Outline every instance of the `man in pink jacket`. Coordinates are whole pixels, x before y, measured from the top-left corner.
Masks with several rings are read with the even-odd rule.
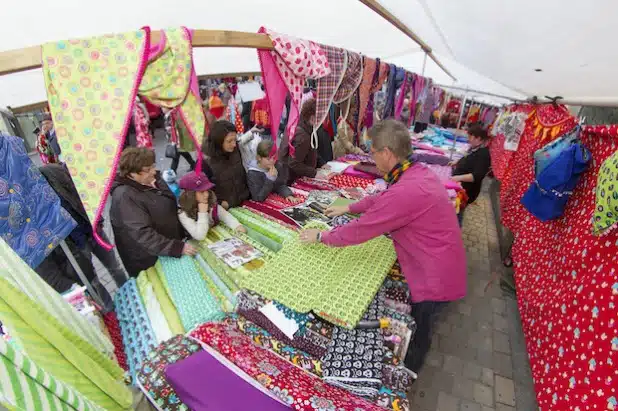
[[[412,314],[418,326],[415,337],[408,350],[405,361],[407,367],[417,373],[421,368],[431,343],[432,328],[436,315],[448,302],[463,298],[466,294],[466,255],[455,211],[448,198],[446,190],[436,175],[422,164],[412,162],[409,132],[403,123],[393,120],[385,120],[372,127],[368,133],[372,141],[371,151],[377,167],[383,173],[389,186],[387,190],[346,207],[332,207],[326,211],[329,216],[337,216],[346,213],[362,214],[359,218],[329,232],[321,232],[317,230],[306,230],[301,235],[301,240],[308,243],[321,242],[330,246],[344,246],[360,244],[380,235],[389,234],[392,238],[401,268],[410,289],[412,302]]]

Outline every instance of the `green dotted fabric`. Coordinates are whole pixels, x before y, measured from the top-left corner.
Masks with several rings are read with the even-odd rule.
[[[618,151],[617,151],[604,161],[599,171],[597,182],[595,211],[593,218],[593,231],[595,235],[602,235],[607,234],[618,226]]]
[[[322,317],[336,324],[349,328],[355,327],[376,294],[396,259],[395,251],[391,240],[381,236],[361,245],[339,248],[329,247],[322,244],[304,245],[299,242],[298,237],[284,243],[282,250],[269,260],[265,266],[248,274],[242,279],[241,286],[257,292],[266,298],[274,300],[294,310],[301,312],[313,311]]]

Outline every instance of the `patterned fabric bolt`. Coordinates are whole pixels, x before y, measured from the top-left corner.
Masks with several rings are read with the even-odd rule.
[[[160,257],[160,261],[170,290],[171,297],[177,309],[183,325],[186,330],[190,330],[199,324],[209,321],[217,320],[221,319],[224,315],[216,300],[207,288],[206,282],[198,270],[193,259],[187,256],[185,256],[179,259],[170,257]]]
[[[328,320],[340,325],[351,328],[355,326],[378,290],[386,275],[396,258],[392,242],[384,237],[379,237],[361,245],[342,248],[329,247],[319,244],[309,246],[300,244],[298,239],[290,240],[285,243],[282,250],[277,253],[265,267],[250,274],[243,282],[244,287],[255,291],[267,298],[275,300],[297,311],[303,312],[314,311]],[[359,263],[351,266],[349,261],[356,261]],[[306,272],[312,272],[312,276],[307,276]]]
[[[30,159],[25,149],[23,138],[0,135],[0,187],[0,236],[31,268],[36,268],[59,243],[71,233],[76,224],[67,211],[61,207],[60,200],[55,192]]]
[[[130,121],[138,84],[146,62],[146,52],[150,42],[147,31],[139,31],[75,40],[62,41],[44,44],[42,48],[43,69],[49,104],[62,153],[93,227],[98,225],[111,184],[124,137]]]
[[[130,373],[134,380],[139,365],[148,354],[156,345],[156,338],[137,287],[136,280],[131,277],[117,292],[115,296],[115,304],[117,316],[123,337],[123,341],[129,365]]]

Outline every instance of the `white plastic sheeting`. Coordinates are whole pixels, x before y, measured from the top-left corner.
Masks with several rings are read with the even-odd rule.
[[[615,72],[618,65],[618,54],[615,42],[615,22],[618,17],[618,2],[611,0],[570,1],[558,0],[519,0],[515,1],[465,0],[379,0],[380,4],[395,15],[433,48],[437,54],[453,59],[464,66],[526,95],[553,96],[559,95],[571,100],[604,100],[613,99],[618,102],[618,77]]]
[[[3,19],[0,25],[0,52],[62,39],[93,36],[113,32],[128,31],[147,25],[154,29],[183,25],[192,28],[256,32],[262,25],[280,32],[360,52],[398,64],[414,72],[422,72],[423,54],[414,42],[358,0],[316,0],[309,2],[297,0],[200,0],[102,0],[93,1],[73,0],[28,0],[0,6]],[[457,85],[515,97],[523,95],[486,78],[484,74],[533,94],[541,92],[520,85],[518,77],[512,78],[495,74],[507,66],[492,49],[484,50],[486,39],[477,35],[484,23],[477,23],[473,13],[453,12],[462,8],[464,4],[485,4],[506,2],[426,0],[437,21],[446,21],[454,28],[471,26],[475,29],[461,35],[454,43],[446,46],[428,16],[421,0],[384,0],[380,2],[393,12],[433,48],[443,63],[458,79]],[[259,71],[259,64],[254,49],[200,48],[194,51],[197,74]],[[41,70],[0,76],[0,106],[19,106],[46,100]],[[427,59],[426,74],[442,84],[454,84],[431,60]],[[536,26],[554,27],[558,19],[537,22]],[[520,20],[512,22],[513,27],[521,24],[521,31],[531,27]],[[575,26],[565,27],[567,38],[573,38]],[[443,14],[436,14],[436,8],[446,8]],[[467,44],[468,48],[459,55],[459,48]],[[455,23],[448,21],[451,16],[457,16]],[[511,18],[507,15],[500,18],[500,22]],[[469,70],[466,66],[473,67],[477,72]],[[544,0],[555,4],[557,0]],[[522,40],[520,50],[526,45]],[[474,58],[482,59],[481,65]],[[521,1],[511,3],[522,5]],[[523,62],[518,61],[515,68]]]

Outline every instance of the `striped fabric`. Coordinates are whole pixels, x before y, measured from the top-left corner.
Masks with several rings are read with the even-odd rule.
[[[72,387],[92,402],[105,409],[128,409],[132,402],[132,395],[123,382],[123,371],[111,360],[105,357],[49,314],[39,305],[27,297],[4,278],[0,278],[0,317],[29,359],[59,380]]]
[[[18,410],[48,410],[52,411],[59,410],[99,410],[103,409],[90,401],[70,386],[60,381],[37,365],[27,357],[17,351],[0,338],[0,397],[5,405]]]
[[[31,299],[37,302],[60,323],[65,325],[75,333],[91,344],[99,351],[109,357],[113,357],[114,347],[110,340],[94,325],[81,315],[27,265],[8,245],[4,240],[0,239],[0,277],[5,278]]]

